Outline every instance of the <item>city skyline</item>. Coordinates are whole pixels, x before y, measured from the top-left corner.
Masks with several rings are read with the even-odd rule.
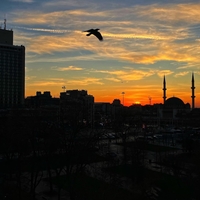
[[[192,93],[191,89],[192,73],[194,73],[195,99],[195,107],[200,107],[200,62],[200,41],[199,37],[200,23],[200,3],[197,1],[167,1],[169,2],[149,0],[147,4],[139,1],[133,2],[129,0],[122,1],[116,0],[96,2],[94,0],[78,1],[70,0],[66,1],[60,0],[56,1],[20,0],[4,0],[0,11],[2,18],[2,29],[5,25],[3,19],[6,18],[6,29],[13,29],[14,33],[14,45],[24,45],[26,48],[26,73],[25,96],[35,95],[36,91],[51,91],[52,97],[58,97],[63,90],[63,85],[68,90],[86,90],[95,97],[95,102],[111,102],[115,99],[120,99],[124,104],[128,106],[137,102],[143,105],[148,104],[151,98],[151,104],[159,103],[163,103],[163,80],[164,74],[166,79],[166,94],[167,98],[174,96],[180,98],[186,103],[192,104],[191,97]],[[94,36],[87,37],[84,31],[93,28],[99,28],[104,40],[101,42]]]

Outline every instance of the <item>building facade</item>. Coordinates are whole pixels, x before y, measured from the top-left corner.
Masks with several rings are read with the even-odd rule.
[[[52,96],[50,92],[51,91],[45,91],[42,93],[41,91],[37,91],[35,96],[29,96],[25,98],[25,103],[24,103],[26,108],[33,108],[48,107],[52,107],[56,106],[55,107],[60,105],[60,99],[58,98],[52,98]]]
[[[187,117],[191,110],[191,107],[189,103],[185,103],[179,98],[174,96],[169,98],[168,99],[166,93],[167,89],[166,78],[164,75],[163,84],[163,104],[158,105],[157,108],[157,115],[158,123],[165,124],[176,125],[181,126],[179,125],[183,126],[186,120],[186,115]],[[192,109],[194,109],[194,97],[195,99],[194,92],[195,87],[194,84],[194,75],[192,72],[192,85],[191,90],[192,88],[192,94],[191,99],[192,97]]]
[[[22,46],[17,46],[13,45],[13,32],[12,30],[0,29],[0,108],[16,108],[20,107],[24,104],[25,82],[25,47],[21,45]]]
[[[68,90],[65,92],[61,92],[60,95],[60,100],[61,114],[65,122],[71,125],[74,123],[83,123],[88,125],[93,126],[94,120],[94,98],[93,96],[88,94],[86,90]]]

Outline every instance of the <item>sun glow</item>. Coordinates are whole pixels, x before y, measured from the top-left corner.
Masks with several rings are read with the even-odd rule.
[[[140,101],[136,101],[135,104],[141,104]]]

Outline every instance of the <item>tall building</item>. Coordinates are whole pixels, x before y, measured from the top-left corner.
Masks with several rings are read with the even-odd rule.
[[[0,108],[7,108],[20,107],[24,104],[25,82],[25,47],[21,45],[22,46],[17,46],[13,45],[13,31],[11,30],[6,30],[6,26],[4,26],[4,30],[0,28]]]

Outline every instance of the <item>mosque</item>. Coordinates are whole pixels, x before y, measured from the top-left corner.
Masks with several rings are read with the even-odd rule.
[[[164,75],[163,86],[163,104],[161,104],[161,105],[158,112],[159,112],[159,117],[160,119],[171,120],[177,119],[180,115],[181,116],[185,115],[195,108],[195,86],[194,75],[192,72],[191,90],[192,94],[191,96],[192,100],[192,104],[191,107],[189,103],[187,103],[185,104],[180,98],[176,97],[171,97],[167,99],[166,92],[167,91],[166,82],[165,76]]]

